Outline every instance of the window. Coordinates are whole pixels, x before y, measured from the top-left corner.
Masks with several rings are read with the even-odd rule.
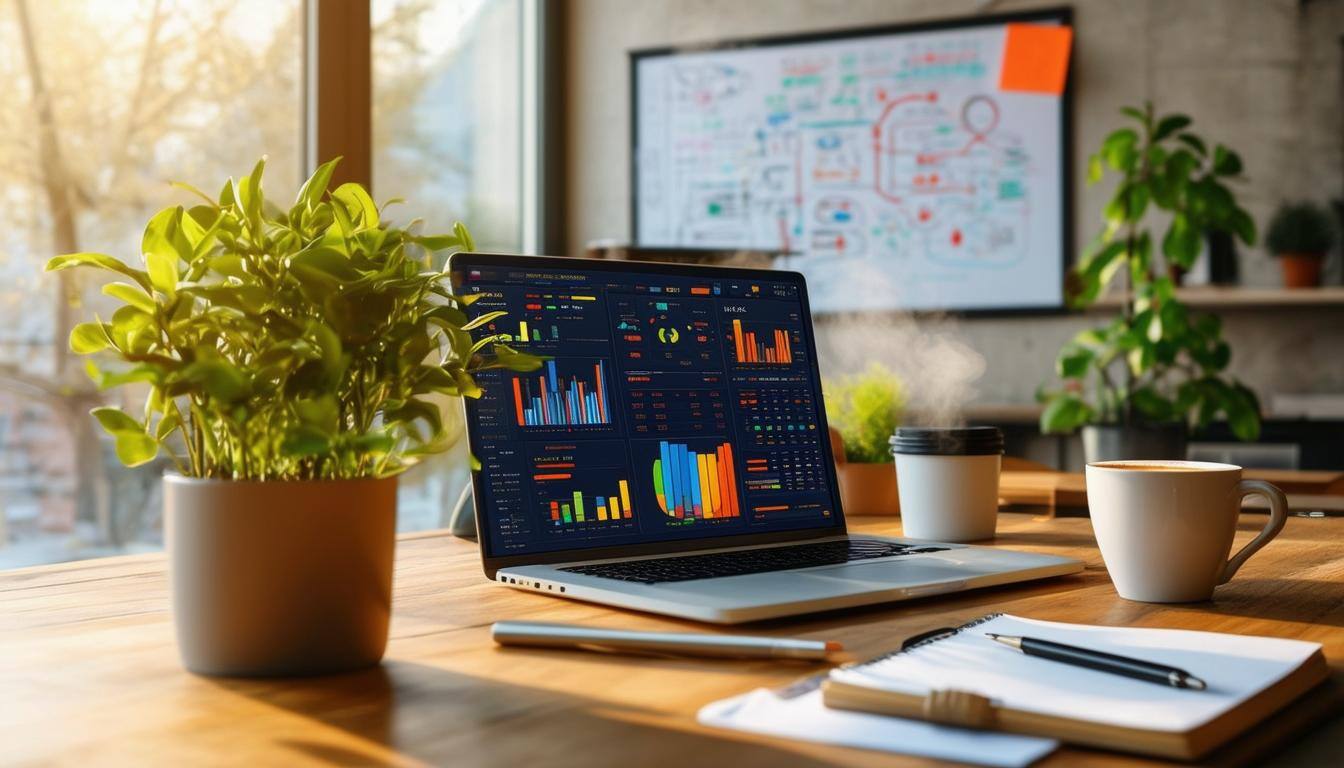
[[[155,210],[183,199],[166,182],[213,180],[246,173],[259,154],[269,154],[268,186],[272,193],[293,194],[300,180],[302,14],[299,1],[211,0],[207,2],[20,0],[0,6],[0,77],[11,85],[0,105],[0,206],[0,397],[0,568],[159,547],[161,538],[160,466],[123,469],[87,411],[105,400],[84,373],[83,361],[66,350],[69,327],[99,306],[101,296],[89,274],[44,274],[41,267],[51,255],[82,250],[106,251],[131,260],[138,251],[141,228]]]
[[[376,0],[372,3],[373,39],[373,181],[375,190],[393,191],[411,202],[398,216],[424,219],[427,228],[446,231],[458,217],[468,223],[481,250],[519,251],[522,244],[522,96],[521,67],[523,0]]]
[[[371,3],[373,78],[373,191],[379,201],[395,195],[408,201],[392,208],[388,215],[401,221],[422,218],[426,231],[449,231],[457,219],[467,223],[480,250],[513,252],[534,250],[525,231],[524,138],[524,23],[538,4],[521,0],[375,0]],[[429,458],[402,476],[399,491],[398,525],[402,531],[441,527],[469,477],[464,439],[449,452]],[[445,425],[461,434],[461,411],[457,403],[445,400]]]
[[[267,155],[267,196],[290,197],[304,177],[304,41],[312,26],[305,0],[17,0],[0,4],[0,76],[10,87],[0,105],[0,467],[0,568],[155,549],[162,545],[160,464],[126,470],[87,411],[106,402],[134,408],[134,397],[96,391],[66,344],[69,327],[103,306],[97,277],[77,271],[48,274],[41,267],[51,255],[81,250],[105,251],[133,261],[144,224],[156,209],[190,199],[167,183],[176,179],[207,187],[248,172],[258,156]],[[525,166],[521,51],[529,13],[538,13],[534,0],[373,0],[371,35],[375,53],[373,191],[379,201],[398,194],[411,202],[393,215],[424,218],[427,231],[467,221],[481,246],[514,250],[526,248]],[[437,527],[465,477],[465,448],[411,472],[402,482],[402,528]],[[445,402],[447,416],[458,417],[457,404]]]

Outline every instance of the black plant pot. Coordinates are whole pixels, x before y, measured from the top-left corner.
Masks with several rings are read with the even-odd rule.
[[[1089,425],[1083,427],[1082,434],[1086,462],[1128,460],[1185,460],[1188,437],[1185,422],[1175,422],[1167,424],[1147,425]]]

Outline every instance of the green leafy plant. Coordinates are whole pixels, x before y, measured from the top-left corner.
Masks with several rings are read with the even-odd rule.
[[[1281,205],[1271,220],[1266,233],[1266,244],[1271,254],[1324,255],[1334,248],[1338,235],[1333,214],[1324,207],[1310,202]]]
[[[1121,315],[1103,326],[1082,331],[1062,348],[1055,369],[1064,386],[1039,393],[1046,406],[1039,423],[1044,432],[1066,432],[1086,424],[1142,424],[1184,420],[1197,430],[1222,414],[1238,439],[1254,440],[1260,432],[1259,403],[1251,389],[1223,376],[1232,352],[1221,336],[1221,323],[1216,315],[1193,316],[1176,297],[1173,279],[1155,269],[1154,246],[1159,245],[1167,267],[1182,271],[1195,264],[1206,231],[1228,231],[1248,245],[1256,240],[1255,222],[1237,202],[1227,183],[1239,178],[1243,162],[1235,152],[1220,144],[1212,146],[1189,129],[1191,118],[1178,114],[1157,117],[1150,103],[1142,109],[1126,107],[1121,112],[1136,123],[1111,132],[1088,162],[1088,183],[1097,183],[1110,171],[1120,180],[1104,211],[1104,227],[1069,277],[1070,304],[1076,308],[1090,306],[1117,278],[1122,284]],[[1157,210],[1170,219],[1158,245],[1153,229]]]
[[[473,373],[492,368],[532,371],[543,361],[486,337],[474,342],[469,332],[504,313],[490,312],[469,320],[463,310],[475,297],[454,295],[447,272],[435,266],[435,254],[473,248],[468,230],[458,223],[451,234],[417,235],[417,221],[405,229],[390,224],[362,186],[349,183],[328,189],[338,159],[319,166],[286,211],[265,198],[262,187],[264,157],[247,177],[227,181],[215,199],[188,185],[177,184],[202,199],[202,205],[166,207],[147,223],[141,245],[143,269],[101,253],[74,253],[50,259],[48,271],[91,266],[125,278],[101,289],[121,304],[109,317],[76,325],[69,339],[74,352],[113,358],[108,366],[87,362],[88,375],[102,388],[132,386],[148,390],[142,415],[105,406],[92,413],[115,440],[118,457],[127,465],[145,464],[163,452],[182,474],[197,477],[258,480],[302,480],[389,476],[451,443],[432,395],[479,397]]]
[[[826,383],[824,393],[825,406],[829,423],[841,433],[847,461],[874,463],[891,462],[888,441],[899,422],[905,406],[905,393],[900,381],[894,373],[879,363],[872,362],[864,372],[842,377]]]

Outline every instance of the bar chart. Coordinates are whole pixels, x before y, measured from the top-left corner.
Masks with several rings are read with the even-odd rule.
[[[569,361],[565,363],[567,370],[562,374],[555,360],[548,360],[537,378],[513,377],[512,390],[517,424],[524,427],[606,425],[611,423],[610,406],[607,390],[607,370],[605,361],[597,360],[591,363]]]
[[[630,467],[623,442],[606,439],[585,439],[579,440],[547,439],[528,443],[527,452],[528,468],[524,478],[532,492],[533,508],[543,528],[558,539],[619,536],[638,527],[635,513],[636,489],[632,487]]]
[[[550,522],[555,525],[579,524],[632,519],[633,515],[628,482],[622,479],[617,482],[616,491],[610,495],[595,494],[589,495],[580,490],[572,490],[568,494],[549,499],[546,503]]]
[[[787,329],[775,327],[763,328],[759,332],[745,329],[742,320],[735,318],[731,321],[734,340],[733,348],[736,362],[740,364],[766,364],[789,365],[794,362],[790,333]]]
[[[473,330],[474,339],[489,337],[516,345],[525,345],[542,354],[563,349],[573,355],[577,347],[585,355],[599,345],[604,348],[609,344],[609,333],[606,324],[606,315],[598,305],[598,296],[594,294],[561,292],[553,293],[508,288],[485,294],[467,309],[468,316],[474,318],[486,313],[499,312],[506,313]]]
[[[530,326],[528,320],[519,320],[518,325],[518,332],[513,338],[514,343],[549,341],[560,341],[559,326],[554,323],[534,323]]]
[[[737,477],[732,446],[727,441],[703,451],[692,450],[686,443],[659,441],[658,456],[652,463],[653,490],[660,508],[669,518],[702,520],[739,517],[741,512],[737,488]]]

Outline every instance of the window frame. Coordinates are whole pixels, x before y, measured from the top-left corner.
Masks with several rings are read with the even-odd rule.
[[[303,109],[301,178],[307,178],[325,158],[344,157],[333,177],[334,183],[357,182],[373,190],[372,122],[373,97],[371,0],[303,0]],[[558,16],[554,4],[539,0],[517,0],[520,4],[520,87],[521,155],[519,184],[521,200],[519,243],[523,254],[534,254],[556,249],[563,240],[563,228],[558,213],[547,204],[559,177],[555,118],[543,119],[559,101],[553,97],[559,82]]]

